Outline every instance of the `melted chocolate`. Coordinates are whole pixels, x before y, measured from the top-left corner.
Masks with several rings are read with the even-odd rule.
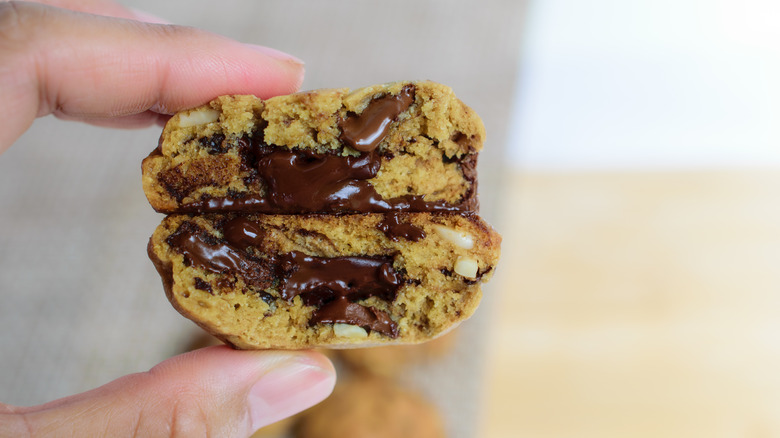
[[[372,101],[360,116],[352,115],[342,122],[342,141],[365,153],[356,157],[314,152],[307,150],[288,150],[272,147],[264,143],[261,130],[238,140],[239,153],[242,158],[242,169],[251,173],[244,181],[251,185],[259,178],[265,182],[265,195],[251,194],[237,194],[224,197],[207,197],[180,207],[176,212],[193,213],[234,211],[279,214],[324,213],[357,213],[403,211],[460,212],[476,210],[475,172],[476,158],[466,157],[460,163],[465,179],[473,184],[460,203],[452,204],[441,200],[428,202],[421,195],[406,195],[391,199],[383,199],[368,180],[377,176],[382,159],[375,147],[385,135],[390,123],[414,101],[414,86],[407,86],[397,95],[388,95]],[[201,139],[202,144],[218,143]]]
[[[394,241],[398,241],[402,238],[411,241],[415,242],[425,238],[425,233],[422,228],[419,227],[412,224],[400,222],[400,215],[396,212],[392,212],[385,215],[383,220],[376,227],[385,234],[389,238]]]
[[[266,260],[257,259],[234,247],[247,245],[259,236],[259,225],[240,216],[222,225],[226,242],[218,240],[196,225],[190,222],[184,222],[179,229],[168,237],[167,242],[174,250],[184,255],[185,263],[210,272],[240,276],[248,283],[261,289],[272,287],[274,277],[279,278],[279,290],[282,298],[290,301],[300,294],[304,304],[317,307],[309,324],[338,322],[356,325],[397,338],[397,325],[385,312],[353,302],[375,296],[390,303],[395,300],[398,290],[404,281],[402,275],[393,269],[391,257],[338,257],[330,258],[309,256],[296,252],[270,257]],[[211,292],[211,285],[197,277],[195,287]],[[271,294],[260,291],[260,298],[270,304]],[[233,287],[228,284],[222,285],[220,278],[217,282],[219,287]]]
[[[264,232],[260,225],[241,216],[230,220],[223,225],[223,235],[225,240],[231,244],[243,249],[249,246],[262,247]]]
[[[414,102],[414,85],[406,85],[398,95],[388,95],[371,101],[360,115],[352,114],[339,123],[342,130],[341,140],[350,147],[363,152],[373,151],[386,136],[392,122]]]
[[[402,277],[393,269],[391,257],[339,257],[329,258],[309,256],[295,251],[279,257],[278,273],[283,279],[280,288],[281,297],[289,301],[299,294],[306,305],[319,306],[339,297],[347,297],[351,302],[375,296],[390,302],[394,301],[398,290],[403,283]]]
[[[231,246],[215,239],[203,230],[190,222],[184,222],[177,231],[168,237],[167,242],[172,248],[185,256],[185,262],[207,271],[220,274],[229,273],[243,277],[247,283],[263,288],[270,287],[271,270],[268,262],[252,258]]]
[[[235,211],[272,214],[317,213],[321,212],[338,213],[377,213],[393,211],[422,212],[463,212],[476,211],[476,199],[470,198],[461,204],[450,204],[444,201],[425,201],[423,196],[407,195],[387,201],[383,199],[369,186],[370,191],[359,192],[361,184],[351,184],[342,194],[350,190],[356,193],[364,195],[363,197],[352,197],[348,199],[351,208],[305,211],[307,210],[281,211],[271,208],[265,197],[254,195],[249,195],[234,198],[224,197],[207,198],[183,206],[175,211],[184,213],[225,212]]]
[[[359,157],[342,157],[330,154],[316,154],[310,151],[275,151],[260,159],[258,163],[258,171],[267,184],[267,203],[282,211],[289,212],[303,211],[307,212],[356,210],[363,204],[382,200],[367,180],[375,176],[380,168],[381,160],[377,154],[364,154]]]
[[[359,326],[367,330],[376,331],[393,338],[398,337],[398,328],[397,323],[392,320],[387,313],[377,309],[350,302],[347,298],[342,296],[319,309],[314,312],[310,321],[311,325],[322,323],[344,323]]]
[[[383,199],[367,180],[376,176],[381,164],[381,157],[375,152],[363,154],[358,157],[343,157],[331,154],[316,154],[310,151],[273,150],[258,160],[257,170],[268,186],[268,196],[250,195],[235,197],[208,198],[185,205],[178,211],[192,213],[199,213],[215,211],[231,211],[292,214],[325,212],[348,213],[403,211],[428,211],[457,212],[474,210],[476,199],[470,190],[463,198],[467,200],[459,204],[451,204],[441,200],[429,201],[418,195],[406,195],[388,200]],[[474,185],[472,160],[464,160],[462,167],[465,177]]]

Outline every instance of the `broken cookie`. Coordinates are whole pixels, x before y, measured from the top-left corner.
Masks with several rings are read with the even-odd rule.
[[[168,297],[176,309],[227,343],[239,348],[281,348],[336,347],[423,342],[446,332],[473,313],[481,297],[480,284],[491,276],[499,255],[500,236],[476,215],[476,158],[485,137],[481,120],[445,86],[429,82],[400,82],[355,90],[319,90],[261,100],[251,96],[223,96],[204,106],[179,113],[167,123],[158,147],[143,162],[143,186],[151,205],[159,212],[169,213],[150,240],[149,253],[163,279]]]

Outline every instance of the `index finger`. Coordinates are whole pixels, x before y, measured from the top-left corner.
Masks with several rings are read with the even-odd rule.
[[[156,119],[154,113],[167,114],[204,103],[221,94],[253,94],[263,98],[296,91],[303,79],[303,65],[295,58],[264,47],[247,45],[213,34],[189,27],[143,23],[137,21],[84,14],[42,5],[19,2],[0,3],[0,95],[5,96],[0,105],[0,114],[7,129],[0,131],[0,152],[9,146],[36,118],[48,114],[100,124],[148,124]]]

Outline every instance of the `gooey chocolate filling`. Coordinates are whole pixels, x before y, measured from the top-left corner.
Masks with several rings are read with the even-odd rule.
[[[383,220],[378,224],[377,228],[385,234],[389,239],[396,241],[403,239],[415,242],[425,238],[425,233],[423,229],[412,224],[401,222],[400,215],[396,212],[386,213]]]
[[[464,177],[472,183],[462,202],[427,201],[421,195],[405,195],[391,199],[383,199],[368,181],[379,173],[382,157],[376,148],[387,134],[391,125],[414,101],[414,86],[405,86],[398,95],[387,95],[373,100],[360,115],[351,113],[339,123],[342,133],[340,138],[343,143],[362,153],[356,157],[314,152],[305,150],[286,150],[271,147],[265,143],[260,130],[239,140],[239,148],[244,168],[250,172],[249,180],[262,179],[266,186],[265,195],[238,193],[224,197],[206,197],[181,207],[179,211],[189,213],[224,211],[295,214],[324,212],[349,213],[403,211],[430,211],[453,212],[476,210],[476,155],[469,155],[459,163]],[[203,144],[212,144],[207,139]]]
[[[386,312],[354,302],[375,296],[390,303],[395,300],[398,290],[404,283],[404,277],[393,269],[391,257],[341,257],[329,258],[309,256],[299,252],[274,255],[264,259],[256,258],[245,251],[247,245],[257,241],[258,224],[239,216],[223,225],[224,239],[218,239],[191,222],[185,222],[167,238],[167,244],[185,257],[185,263],[213,273],[228,274],[244,278],[247,283],[262,289],[271,288],[275,283],[271,278],[277,278],[281,298],[290,302],[299,294],[305,305],[317,307],[310,321],[311,325],[322,323],[343,323],[356,325],[395,338],[398,334],[397,325]]]
[[[189,266],[193,266],[206,271],[219,274],[227,272],[240,273],[248,284],[261,288],[267,288],[271,286],[270,280],[273,266],[269,261],[253,257],[215,238],[196,225],[190,222],[183,222],[177,231],[167,237],[167,243],[178,252],[184,256],[184,263]]]

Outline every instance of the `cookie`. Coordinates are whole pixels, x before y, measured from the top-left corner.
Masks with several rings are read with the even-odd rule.
[[[441,335],[472,314],[480,301],[480,284],[492,276],[499,254],[500,236],[478,217],[476,162],[485,137],[482,121],[445,86],[430,81],[383,84],[351,91],[344,89],[317,90],[261,100],[251,96],[221,96],[207,105],[174,115],[164,129],[158,147],[142,162],[144,190],[152,207],[168,214],[150,240],[148,253],[161,275],[167,295],[176,309],[217,337],[238,348],[287,348],[342,347],[424,342]]]
[[[491,277],[498,259],[500,236],[488,225],[474,214],[402,213],[367,213],[348,215],[239,215],[235,214],[171,215],[165,218],[149,241],[149,254],[162,277],[167,296],[177,310],[217,337],[238,348],[272,348],[351,347],[424,342],[447,332],[474,312],[481,298],[481,284]]]
[[[295,428],[294,437],[299,438],[363,437],[380,438],[443,438],[445,434],[443,422],[439,413],[433,405],[416,393],[388,381],[375,378],[349,380],[337,385],[332,395],[320,404],[304,412]]]
[[[442,357],[452,349],[456,339],[457,330],[453,330],[427,343],[408,345],[394,345],[371,348],[363,348],[341,349],[335,351],[337,358],[352,371],[357,373],[388,378],[394,378],[404,373],[413,365],[435,360]]]
[[[477,152],[483,148],[485,133],[481,119],[444,85],[424,81],[420,82],[400,82],[363,88],[353,91],[346,89],[316,90],[262,100],[252,96],[222,96],[203,106],[174,115],[166,125],[157,148],[142,163],[144,193],[155,210],[166,213],[204,213],[234,211],[270,214],[386,212],[399,211],[473,212],[477,210],[476,183]]]

